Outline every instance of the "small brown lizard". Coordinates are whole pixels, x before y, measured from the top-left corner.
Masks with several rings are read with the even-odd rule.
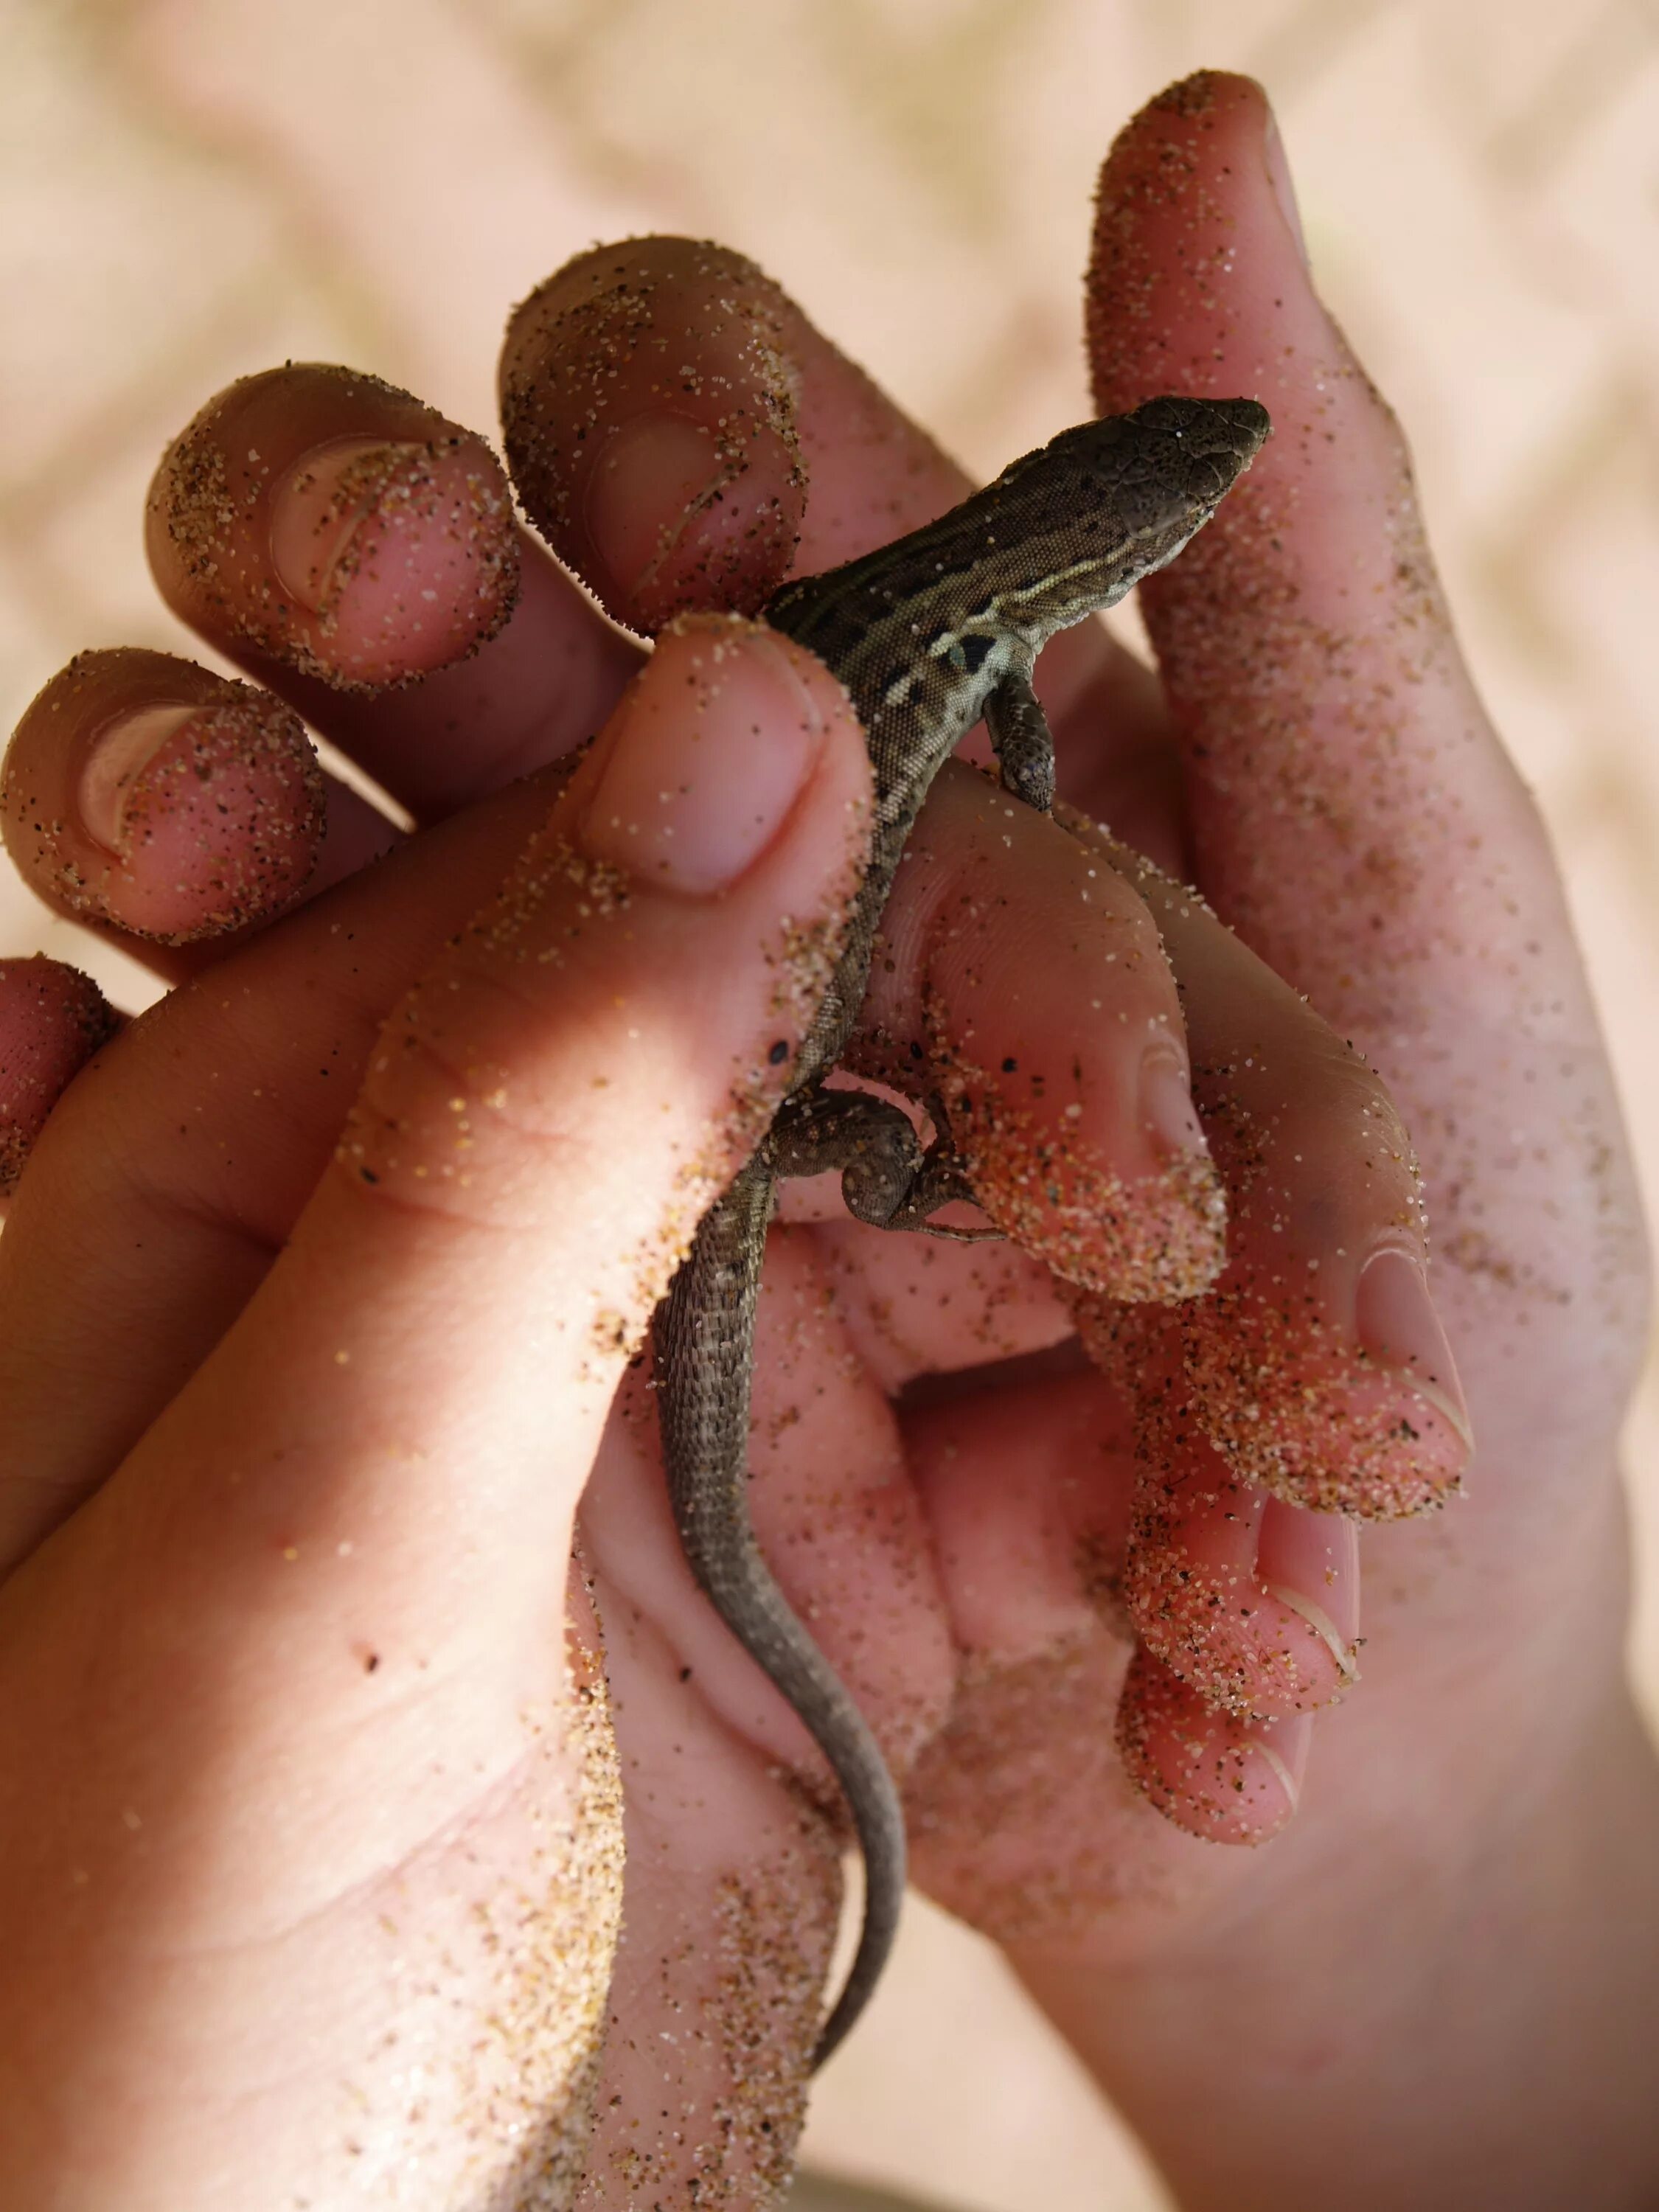
[[[858,1018],[878,929],[903,848],[937,770],[982,715],[1010,793],[1045,812],[1054,799],[1053,741],[1030,681],[1036,655],[1053,634],[1109,605],[1181,551],[1261,447],[1270,420],[1256,402],[1169,398],[1064,432],[939,519],[867,556],[781,587],[765,607],[767,622],[818,655],[848,690],[866,732],[876,781],[873,845],[829,988],[798,1052],[787,1097],[755,1154],[707,1215],[655,1320],[656,1380],[668,1483],[684,1550],[699,1581],[729,1626],[790,1700],[823,1752],[846,1797],[863,1855],[866,1892],[861,1939],[847,1980],[817,2040],[815,2064],[836,2049],[868,2001],[892,1942],[906,1878],[904,1822],[896,1789],[869,1727],[781,1592],[754,1542],[745,1497],[755,1304],[779,1180],[840,1167],[848,1210],[871,1224],[953,1234],[930,1223],[938,1207],[973,1194],[943,1132],[925,1152],[906,1115],[888,1101],[823,1086]]]

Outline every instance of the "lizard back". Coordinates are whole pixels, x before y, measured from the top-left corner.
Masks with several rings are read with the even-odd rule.
[[[1269,417],[1257,403],[1161,397],[1125,415],[1079,424],[1012,463],[989,485],[908,536],[833,569],[784,585],[765,605],[765,620],[819,656],[848,690],[866,733],[876,779],[877,820],[871,855],[831,988],[798,1061],[798,1088],[835,1064],[862,1000],[876,932],[907,837],[937,770],[981,717],[989,697],[1012,673],[1028,679],[1036,654],[1054,633],[1116,603],[1140,580],[1172,559],[1206,521],[1267,436]]]
[[[1206,520],[1267,434],[1268,416],[1255,402],[1160,398],[1122,416],[1081,425],[1016,462],[984,490],[898,542],[828,572],[784,586],[764,610],[772,625],[817,653],[847,687],[867,737],[878,798],[872,851],[831,981],[792,1069],[791,1097],[834,1066],[859,1015],[880,921],[904,845],[935,773],[990,704],[1016,702],[999,738],[1010,784],[1018,718],[1038,734],[1049,788],[1048,732],[1029,684],[1034,658],[1050,635],[1111,603],[1176,554]],[[821,2063],[852,2026],[876,1984],[892,1941],[905,1884],[906,1844],[901,1802],[869,1725],[783,1595],[754,1540],[748,1511],[748,1447],[756,1299],[784,1149],[775,1126],[703,1221],[654,1322],[659,1406],[668,1486],[685,1558],[724,1620],[795,1708],[825,1756],[851,1811],[866,1871],[864,1923],[853,1966],[819,2036],[813,2063]]]

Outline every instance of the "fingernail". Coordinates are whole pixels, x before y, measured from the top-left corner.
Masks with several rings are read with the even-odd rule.
[[[1252,1747],[1260,1754],[1283,1788],[1290,1814],[1297,1810],[1312,1737],[1310,1719],[1298,1716],[1274,1724],[1273,1740],[1270,1741],[1263,1734],[1255,1733],[1249,1740]]]
[[[765,629],[732,617],[690,617],[665,635],[652,662],[625,696],[605,736],[596,787],[581,819],[580,838],[590,856],[614,862],[642,884],[693,896],[708,896],[726,888],[745,873],[778,836],[817,765],[827,723],[816,698],[781,643]]]
[[[1264,143],[1267,172],[1284,220],[1304,267],[1311,268],[1287,156],[1276,120],[1270,109],[1266,120]]]
[[[79,780],[77,803],[81,823],[88,836],[113,854],[123,851],[128,807],[144,769],[200,708],[193,705],[159,705],[141,709],[112,722],[96,736]]]
[[[95,734],[78,781],[76,808],[85,836],[112,855],[107,867],[77,867],[63,888],[69,904],[139,936],[176,945],[274,914],[304,886],[320,852],[326,801],[321,771],[299,717],[279,700],[249,685],[224,682],[195,705],[158,705],[136,710]]]
[[[1256,1572],[1265,1589],[1306,1621],[1329,1650],[1343,1677],[1349,1682],[1358,1678],[1356,1641],[1358,1634],[1360,1585],[1358,1531],[1351,1522],[1329,1513],[1316,1513],[1269,1498],[1263,1510],[1257,1545]]]
[[[1376,1252],[1363,1268],[1356,1291],[1354,1316],[1356,1337],[1361,1348],[1378,1366],[1395,1371],[1451,1425],[1471,1452],[1474,1441],[1469,1413],[1448,1339],[1431,1297],[1424,1272],[1418,1263],[1396,1248]]]
[[[1184,1064],[1164,1044],[1151,1048],[1142,1063],[1139,1102],[1141,1121],[1161,1162],[1185,1156],[1208,1156],[1207,1141],[1192,1098],[1189,1080]]]
[[[654,411],[637,417],[612,434],[593,464],[586,490],[584,511],[589,538],[623,599],[632,599],[670,561],[688,526],[732,477],[732,468],[709,431],[690,419]]]
[[[269,527],[270,558],[278,580],[291,598],[314,614],[328,612],[350,574],[350,550],[365,521],[381,507],[399,481],[430,473],[434,455],[429,445],[355,437],[328,441],[306,454],[272,499]]]
[[[1350,1643],[1344,1640],[1330,1615],[1315,1601],[1285,1585],[1268,1582],[1262,1584],[1264,1590],[1307,1622],[1310,1628],[1328,1649],[1346,1684],[1358,1680],[1358,1671],[1356,1657]]]

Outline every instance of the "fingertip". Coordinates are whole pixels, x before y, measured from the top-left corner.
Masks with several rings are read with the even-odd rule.
[[[388,1024],[337,1158],[349,1182],[466,1221],[520,1225],[550,1205],[545,1146],[588,1162],[585,1187],[546,1220],[568,1243],[589,1212],[612,1224],[656,1208],[671,1224],[653,1232],[650,1295],[634,1275],[626,1306],[641,1327],[697,1215],[748,1152],[788,1085],[790,1067],[829,981],[869,837],[871,774],[867,751],[845,694],[818,663],[769,632],[725,617],[671,634],[647,662],[496,895],[462,931]],[[618,1241],[615,1229],[592,1240],[602,1255]]]
[[[513,313],[501,359],[500,391],[506,443],[515,484],[532,520],[620,621],[651,632],[694,607],[755,613],[783,579],[799,535],[807,489],[796,425],[797,371],[789,349],[795,313],[775,283],[744,257],[704,242],[660,237],[597,248],[568,262]]]
[[[502,471],[481,440],[456,434],[419,441],[350,437],[326,442],[299,458],[272,495],[269,520],[270,558],[276,580],[314,624],[308,643],[313,672],[337,688],[381,686],[452,665],[498,634],[514,607],[518,585],[518,546]]]
[[[1345,1515],[1311,1513],[1270,1498],[1264,1501],[1256,1547],[1255,1573],[1267,1594],[1299,1615],[1327,1649],[1338,1675],[1334,1688],[1345,1689],[1358,1679],[1361,1601],[1359,1528]]]
[[[1209,1706],[1245,1719],[1275,1719],[1319,1708],[1338,1698],[1354,1681],[1358,1588],[1353,1529],[1340,1518],[1295,1510],[1232,1477],[1217,1452],[1188,1431],[1185,1413],[1172,1413],[1142,1455],[1123,1590],[1133,1625],[1146,1648]]]
[[[1117,1741],[1128,1778],[1157,1811],[1188,1834],[1220,1844],[1242,1845],[1265,1843],[1287,1826],[1298,1808],[1311,1736],[1311,1717],[1302,1714],[1272,1722],[1243,1720],[1214,1711],[1143,1646],[1131,1663],[1117,1710]]]
[[[55,1104],[75,1077],[117,1030],[120,1018],[91,977],[64,963],[38,955],[28,958],[0,958],[0,1199],[15,1188],[29,1155]]]
[[[372,690],[454,664],[499,633],[518,593],[518,538],[501,466],[483,440],[380,379],[329,364],[292,364],[234,383],[201,410],[162,457],[146,501],[147,544],[153,571],[169,604],[205,636],[244,658],[265,659],[341,690]]]
[[[943,1103],[951,1147],[995,1226],[1085,1297],[1166,1303],[1193,1298],[1217,1278],[1227,1258],[1226,1196],[1194,1106],[1179,993],[1145,902],[1055,820],[1034,813],[980,775],[952,762],[937,777],[906,851],[882,927],[887,958],[876,963],[861,1024],[862,1072]]]
[[[1164,88],[1138,112],[1116,137],[1100,170],[1086,296],[1087,335],[1097,404],[1103,413],[1127,409],[1158,392],[1177,390],[1216,395],[1249,389],[1272,405],[1273,370],[1253,319],[1285,264],[1295,278],[1292,302],[1304,295],[1311,304],[1299,223],[1287,224],[1280,194],[1289,180],[1281,146],[1276,167],[1269,151],[1274,127],[1265,93],[1253,78],[1204,70]],[[1241,340],[1256,349],[1257,391],[1234,349]],[[1276,303],[1280,345],[1289,340],[1282,284]]]
[[[172,655],[126,650],[82,654],[52,679],[26,711],[7,754],[0,791],[0,825],[18,869],[40,893],[71,913],[159,944],[182,945],[268,919],[288,905],[311,878],[323,840],[326,807],[324,778],[302,723],[288,707],[255,686],[224,680]]]
[[[1382,1364],[1343,1333],[1310,1328],[1308,1316],[1281,1284],[1253,1280],[1225,1287],[1183,1316],[1186,1374],[1199,1423],[1235,1474],[1295,1506],[1381,1521],[1417,1516],[1439,1509],[1460,1493],[1471,1453],[1469,1431],[1431,1379],[1407,1368]]]

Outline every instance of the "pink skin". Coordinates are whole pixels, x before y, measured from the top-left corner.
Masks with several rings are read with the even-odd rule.
[[[159,944],[178,945],[269,921],[290,903],[313,875],[325,836],[325,791],[310,742],[295,715],[253,686],[225,682],[168,654],[130,653],[84,653],[52,681],[27,709],[5,756],[0,817],[9,849],[25,877],[65,912]]]
[[[92,979],[64,964],[39,956],[27,959],[0,959],[0,1201],[9,1196],[55,1103],[73,1079],[116,1030],[119,1020]]]
[[[620,620],[653,632],[678,613],[713,605],[753,614],[787,569],[800,536],[806,493],[795,395],[777,371],[793,319],[789,306],[757,271],[732,282],[733,258],[719,248],[665,240],[596,250],[567,264],[514,311],[499,381],[507,450],[519,491],[557,552],[585,577]],[[656,288],[665,280],[677,289],[686,331],[697,336],[689,373],[684,348],[662,343],[653,326]]]
[[[416,1887],[398,1936],[453,1940],[419,1887],[434,1822],[496,1866],[518,1847],[495,1820],[491,1764],[547,1675],[550,1588],[576,1495],[603,1624],[627,1783],[628,1926],[617,1961],[593,2173],[642,2153],[667,2197],[684,2199],[697,2117],[730,2093],[712,1963],[730,1957],[734,1899],[799,2049],[828,1936],[823,1840],[776,1783],[774,1762],[805,1758],[792,1718],[689,1586],[635,1397],[617,1380],[660,1277],[662,1211],[770,1064],[777,972],[741,899],[702,902],[708,878],[605,921],[605,878],[576,880],[544,832],[503,898],[497,882],[550,805],[595,857],[682,864],[638,794],[677,792],[715,849],[743,827],[687,741],[683,682],[714,717],[750,647],[670,639],[620,729],[654,716],[659,755],[622,804],[593,809],[615,738],[563,801],[556,778],[488,796],[586,734],[632,659],[537,556],[513,622],[405,699],[325,690],[319,630],[294,637],[249,622],[270,593],[269,538],[223,599],[205,600],[166,527],[152,541],[173,600],[377,772],[422,822],[483,803],[239,951],[121,1042],[118,1083],[73,1088],[53,1118],[1,1249],[0,1398],[32,1481],[5,1496],[32,1735],[9,1769],[115,1861],[191,1872],[169,1803],[185,1802],[216,1879],[131,1898],[121,1880],[94,1886],[88,1923],[0,1883],[35,1933],[20,2002],[59,2114],[108,2076],[89,2027],[136,2005],[162,2036],[122,2039],[129,2108],[147,2114],[137,2148],[91,2124],[70,2138],[112,2159],[218,2111],[269,2189],[263,2136],[307,2148],[325,2139],[263,2104],[250,2127],[237,2021],[294,2018],[296,1990],[349,2043],[354,2003],[384,2014],[386,1962],[349,1917],[362,1851]],[[1214,1851],[1273,1832],[1301,1791],[1310,1723],[1301,1708],[1341,1686],[1356,1626],[1352,1528],[1265,1498],[1255,1473],[1296,1496],[1321,1461],[1374,1513],[1415,1502],[1410,1466],[1382,1469],[1360,1416],[1436,1410],[1437,1341],[1400,1278],[1362,1296],[1358,1256],[1382,1249],[1420,1267],[1416,1188],[1376,1079],[1192,902],[1092,846],[1103,905],[1079,923],[1079,848],[1055,826],[1020,821],[988,843],[986,788],[953,774],[925,817],[890,915],[872,1066],[894,1078],[934,1056],[1013,1081],[1073,1028],[1108,922],[1142,950],[1134,987],[1158,1004],[1166,953],[1183,991],[1200,1104],[1232,1187],[1235,1242],[1220,1295],[1249,1310],[1286,1234],[1333,1281],[1290,1364],[1342,1339],[1316,1415],[1279,1403],[1273,1453],[1227,1467],[1243,1410],[1206,1370],[1206,1300],[1176,1309],[1165,1331],[1126,1330],[1096,1294],[1091,1329],[1117,1381],[1078,1371],[1046,1270],[1006,1249],[967,1253],[809,1224],[821,1201],[803,1192],[763,1306],[756,1510],[763,1534],[899,1760],[923,1880],[1009,1953],[1197,2204],[1455,2200],[1422,2188],[1409,2153],[1452,2145],[1507,2204],[1565,2202],[1573,2087],[1595,2022],[1600,2170],[1633,2176],[1631,1992],[1655,1922],[1635,1869],[1652,1865],[1658,1814],[1616,1692],[1609,1434],[1640,1297],[1628,1250],[1562,1242],[1550,1265],[1595,1281],[1565,1309],[1522,1433],[1504,1401],[1519,1339],[1490,1301],[1466,1323],[1484,1438],[1497,1435],[1505,1480],[1453,1508],[1480,1604],[1435,1530],[1379,1534],[1387,1598],[1316,1790],[1271,1851]],[[629,463],[568,508],[659,613],[674,590],[743,605],[774,577],[791,526],[775,392],[733,387],[770,372],[738,325],[791,358],[793,433],[812,472],[795,562],[815,568],[936,512],[957,494],[952,471],[762,278],[671,240],[590,256],[650,278],[629,311],[648,398],[663,343],[678,363],[707,326],[710,375],[672,396],[679,456],[657,514],[636,416]],[[1261,155],[1265,106],[1238,79],[1184,88],[1132,125],[1109,167],[1097,323],[1134,391],[1209,374],[1216,283],[1257,343],[1305,280]],[[1054,653],[1042,679],[1076,798],[1177,860],[1184,848],[1156,685],[1095,633]],[[1275,549],[1247,531],[1218,566],[1173,571],[1161,617],[1196,760],[1262,741],[1255,693],[1224,678],[1206,637],[1231,638],[1235,672],[1258,667],[1261,565]],[[830,686],[799,665],[725,736],[801,744],[804,685],[847,781],[827,812],[798,817],[817,854],[780,901],[798,921],[822,910],[844,865],[861,757]],[[1508,2011],[1549,2155],[1516,2157],[1513,2069],[1490,2064],[1480,2000],[1536,1954],[1547,1875],[1605,1908]],[[1571,1031],[1539,1058],[1618,1158],[1548,879],[1525,833],[1493,854],[1531,902]],[[1397,501],[1361,466],[1310,477],[1275,536],[1291,561],[1352,574],[1369,511]],[[1422,953],[1422,1004],[1454,1009],[1420,1058],[1413,1121],[1430,1134],[1509,1115],[1498,1083],[1437,1091],[1448,1035],[1468,1018],[1446,948]],[[1247,892],[1295,882],[1304,838],[1272,814],[1230,831],[1217,778],[1199,817],[1207,869]],[[1104,1053],[1073,1102],[1082,1136],[1142,1179],[1150,1134],[1133,1079],[1143,1055]],[[1309,707],[1354,819],[1376,798],[1345,768],[1374,693],[1312,686],[1288,649],[1271,725]],[[116,1965],[133,1942],[234,1968],[211,2002],[158,2008]],[[574,451],[560,408],[588,385],[542,359],[543,401],[518,386],[533,318],[510,335],[503,379],[547,457]],[[686,459],[690,416],[706,403],[754,428],[721,463],[710,535]],[[1336,891],[1277,916],[1291,974],[1321,975]],[[228,1756],[203,1772],[198,1729],[180,1737],[178,1624]],[[301,374],[296,453],[386,432],[329,410]],[[66,1715],[75,1622],[112,1623],[122,1639]],[[722,2177],[754,2193],[796,2110],[784,2080],[769,2148],[729,2143]],[[1517,1174],[1485,1205],[1535,1244],[1539,1192]],[[415,1691],[418,1758],[373,1700]],[[1211,231],[1245,247],[1182,293]],[[1607,1799],[1609,1773],[1632,1774],[1620,1818],[1560,1820]],[[415,610],[401,586],[370,627],[378,650]],[[1443,774],[1431,712],[1400,753]],[[368,1077],[340,1170],[326,1172],[344,1102]],[[711,323],[708,285],[766,289]],[[1042,1010],[1042,954],[1080,963]],[[1373,933],[1345,948],[1351,975],[1376,985]],[[1380,876],[1410,783],[1377,815]],[[258,1988],[226,1928],[258,1927]],[[91,1948],[42,1952],[40,1930],[84,1929]],[[1218,1602],[1165,1604],[1173,1571]],[[145,1746],[141,1831],[122,1825]],[[1147,1441],[1172,1419],[1187,1442],[1154,1459]],[[1020,1030],[1012,1053],[984,1051],[993,1024]],[[1142,231],[1166,227],[1153,263],[1136,262]]]
[[[181,609],[210,629],[229,628],[250,654],[283,662],[337,688],[375,688],[447,665],[501,629],[513,605],[518,562],[510,498],[495,459],[484,443],[380,380],[337,368],[313,368],[246,378],[208,404],[165,456],[149,495],[147,532],[154,556],[177,579]],[[343,416],[358,427],[346,433],[337,427]]]
[[[9,1545],[21,1557],[76,1510],[153,1422],[172,1420],[168,1401],[259,1288],[329,1154],[342,1097],[362,1076],[382,1012],[483,896],[547,802],[532,787],[453,823],[444,839],[311,907],[176,999],[131,1038],[117,1127],[97,1096],[66,1099],[6,1253],[33,1291],[0,1350],[9,1430],[35,1478],[9,1502]],[[1042,1055],[1046,1028],[1068,1034],[1083,985],[1100,994],[1103,1042],[1086,1070],[1080,1136],[1130,1182],[1157,1186],[1169,1135],[1145,1116],[1139,1079],[1150,1035],[1178,1045],[1174,994],[1144,908],[1109,867],[1072,875],[1076,848],[1053,824],[1011,820],[1006,803],[969,774],[952,775],[903,875],[878,1000],[890,1035],[927,1051],[994,1019],[1000,978],[1026,1007],[1018,1051]],[[779,1304],[788,1268],[768,1299],[759,1411],[780,1451],[760,1455],[757,1504],[785,1577],[807,1609],[825,1612],[825,1643],[866,1694],[896,1759],[933,1740],[954,1690],[954,1595],[925,1570],[931,1541],[884,1393],[873,1376],[848,1404],[846,1354],[821,1343],[819,1280],[810,1242],[798,1255],[805,1336]],[[688,1736],[682,1668],[691,1668],[705,1759],[732,1771],[716,1793],[718,1820],[665,1775],[648,1786],[629,1820],[662,1821],[651,1864],[680,1870],[632,1901],[620,1975],[672,2008],[695,2001],[696,1975],[663,1985],[648,1957],[684,1952],[678,1916],[712,1909],[732,1865],[793,1831],[787,1802],[756,1778],[778,1753],[801,1753],[798,1724],[716,1626],[688,1583],[651,1460],[604,1450],[584,1518],[605,1613],[624,1621],[617,1677],[637,1660],[623,1714],[635,1760]],[[1172,1769],[1158,1792],[1175,1812],[1243,1840],[1282,1820],[1298,1753],[1290,1736],[1275,1767],[1230,1718],[1199,1722],[1213,1756],[1266,1774],[1218,1827],[1189,1778],[1192,1734],[1150,1746]],[[386,1102],[376,1122],[404,1129],[397,1153],[374,1157],[378,1190],[410,1142],[469,1177],[473,1115],[453,1118],[454,1076],[422,1111]],[[621,856],[649,875],[681,848],[647,844],[661,770],[600,786]],[[88,1328],[125,1302],[126,1255],[138,1245],[154,1279],[173,1285],[103,1349],[99,1392],[82,1389]],[[1024,1339],[1053,1341],[1066,1330],[1042,1271],[1006,1252],[969,1260],[980,1281],[1013,1282],[1030,1311]],[[728,807],[733,774],[696,753],[670,780],[712,836],[742,826]],[[517,989],[467,1042],[466,1066],[509,1057],[524,1024]],[[787,1918],[802,1936],[823,1903],[821,1863],[801,1861]],[[904,1241],[867,1240],[860,1279],[910,1266]],[[718,629],[673,641],[682,665],[712,670],[724,643]],[[1128,1799],[1121,1808],[1156,1859],[1180,1839]],[[967,1335],[935,1355],[956,1367],[985,1357],[984,1330],[966,1313]],[[488,722],[478,733],[484,787],[511,756]],[[1062,950],[1043,981],[1052,1010],[1033,991],[1030,942]],[[346,973],[328,994],[315,990],[318,959],[351,946]],[[349,1640],[381,1663],[388,1638],[371,1624]],[[460,1071],[453,1048],[439,1042],[415,1066]],[[1122,1249],[1096,1255],[1096,1279],[1110,1281]],[[1034,939],[1006,933],[1000,917],[1029,915]],[[848,1232],[837,1231],[823,1255],[837,1269]],[[708,2093],[694,2071],[683,2093],[694,2102]],[[175,1101],[182,1091],[198,1109],[181,1123]],[[1049,1100],[1061,1134],[1069,1093]],[[1119,1634],[1111,1646],[1117,1680],[1127,1652]],[[659,687],[672,678],[672,655],[654,665]],[[747,1808],[755,1815],[741,1844],[732,1826]],[[425,773],[417,737],[410,775]],[[843,379],[862,407],[868,389]]]

